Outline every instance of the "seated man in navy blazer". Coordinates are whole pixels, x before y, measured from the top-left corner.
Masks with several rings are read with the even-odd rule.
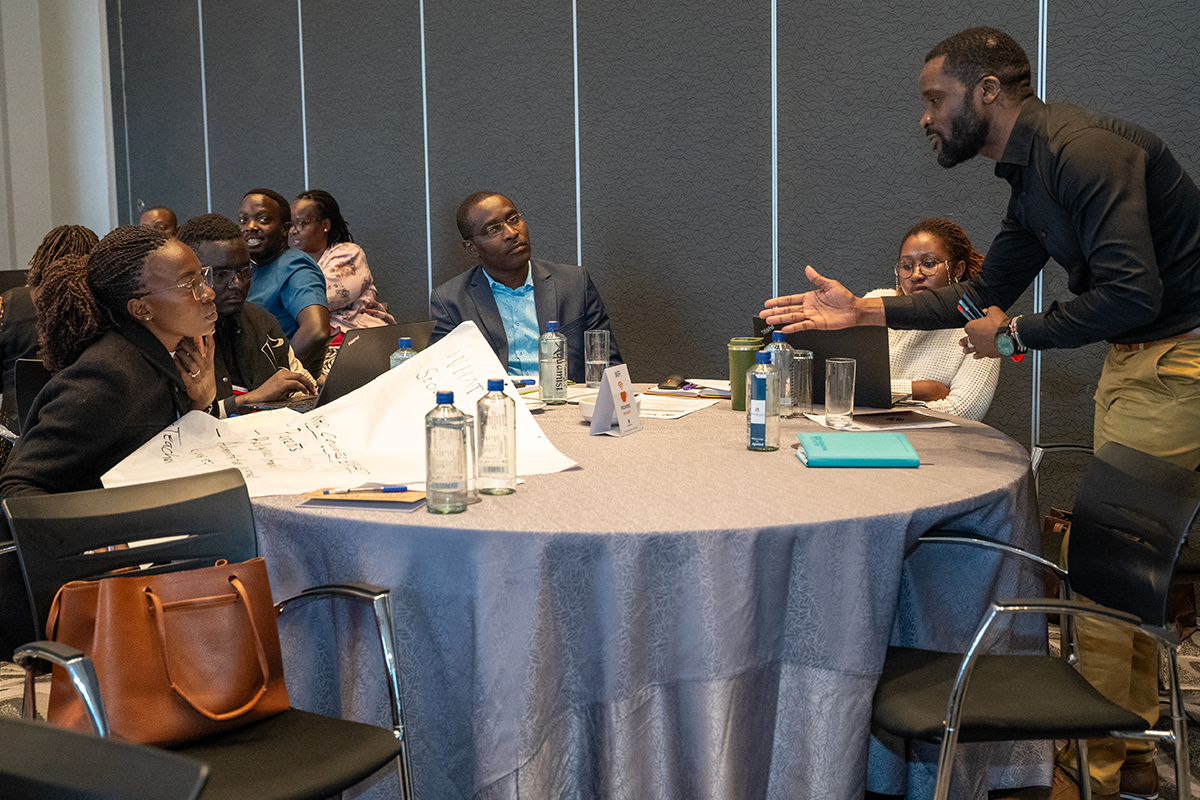
[[[438,341],[465,320],[473,320],[512,376],[536,376],[538,367],[538,339],[548,321],[556,320],[567,342],[569,380],[581,383],[585,380],[583,333],[587,330],[609,330],[610,365],[623,363],[601,298],[586,271],[581,266],[563,265],[532,259],[527,225],[511,200],[494,192],[476,192],[463,201],[457,212],[457,226],[463,238],[463,247],[480,263],[434,289],[429,302],[435,326],[430,343]]]

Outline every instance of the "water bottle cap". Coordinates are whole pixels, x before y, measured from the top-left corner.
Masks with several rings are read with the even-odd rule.
[[[489,392],[503,391],[504,385],[504,379],[488,379],[487,386]]]
[[[400,337],[398,341],[398,346],[403,349],[406,348],[411,349],[412,345],[412,339],[409,337]]]
[[[454,396],[453,391],[436,391],[436,401],[438,405],[449,404],[453,404],[454,400]]]
[[[785,338],[785,334],[781,331],[776,330],[772,332],[772,342],[782,342]]]
[[[547,332],[557,332],[559,329],[559,325],[558,321],[551,320],[547,322],[546,326]]]
[[[756,353],[756,364],[771,364],[771,353],[761,350]]]

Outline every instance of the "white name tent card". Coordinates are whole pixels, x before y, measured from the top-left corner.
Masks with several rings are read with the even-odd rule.
[[[473,322],[464,322],[445,338],[361,388],[321,408],[302,414],[288,408],[221,420],[199,411],[186,414],[103,476],[105,487],[135,484],[235,467],[244,474],[251,496],[303,493],[328,486],[357,486],[371,481],[387,484],[423,483],[425,479],[425,414],[436,405],[435,390],[453,391],[457,408],[473,416],[477,400],[486,392],[486,380],[506,375],[505,370]],[[508,380],[504,391],[517,401],[517,469],[519,475],[553,473],[576,466],[550,443]]]
[[[589,431],[592,436],[602,434],[621,437],[642,430],[642,424],[629,377],[627,365],[622,364],[606,368],[597,395]],[[612,423],[614,416],[614,408],[618,427],[616,431],[612,430]]]

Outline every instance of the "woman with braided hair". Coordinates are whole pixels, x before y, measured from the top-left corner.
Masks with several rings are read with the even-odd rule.
[[[34,401],[23,432],[0,478],[0,497],[101,488],[101,476],[188,411],[208,409],[216,395],[211,339],[217,315],[213,291],[193,250],[153,228],[131,226],[116,229],[101,240],[86,261],[77,256],[55,262],[43,277],[37,314],[42,357],[53,376]]]
[[[963,335],[962,330],[898,330],[888,328],[893,393],[911,394],[914,400],[924,401],[928,408],[980,421],[989,408],[999,376],[999,359],[977,359],[963,353],[959,341]],[[893,269],[897,287],[870,292],[864,297],[879,297],[887,295],[912,295],[961,281],[977,274],[983,262],[983,255],[975,250],[961,227],[947,219],[932,218],[923,220],[910,228],[902,238],[898,261]]]
[[[41,279],[46,267],[59,258],[71,255],[87,256],[99,241],[97,235],[85,226],[65,225],[54,228],[42,240],[30,261],[26,279],[27,285],[11,289],[0,296],[0,385],[3,391],[3,402],[0,406],[0,422],[19,434],[20,422],[16,417],[15,374],[17,360],[25,358],[36,358],[38,347],[36,302]]]
[[[396,323],[394,319],[377,300],[377,291],[363,249],[354,242],[336,201],[327,191],[310,190],[301,193],[291,205],[291,218],[289,226],[289,242],[292,248],[303,250],[317,262],[325,277],[332,332],[336,338],[353,328],[377,327]],[[340,344],[340,340],[330,344]]]

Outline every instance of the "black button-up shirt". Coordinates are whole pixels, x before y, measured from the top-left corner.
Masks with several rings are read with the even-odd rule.
[[[1052,301],[1045,313],[1024,315],[1018,324],[1022,341],[1030,348],[1074,347],[1100,340],[1122,343],[1153,341],[1200,326],[1200,191],[1161,140],[1139,126],[1064,104],[1046,105],[1033,96],[1025,101],[995,172],[1013,187],[1006,215],[977,280],[908,298],[885,298],[885,317],[890,327],[923,329],[960,326],[964,321],[955,308],[959,292],[965,290],[979,306],[1008,308],[1034,279],[1051,256],[1068,271],[1068,289],[1078,296],[1066,302]]]

